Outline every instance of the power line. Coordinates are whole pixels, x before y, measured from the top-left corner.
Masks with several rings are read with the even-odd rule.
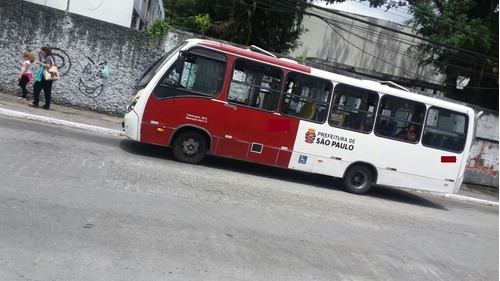
[[[375,23],[364,20],[353,16],[348,15],[339,11],[329,9],[308,3],[302,2],[297,5],[301,5],[305,7],[314,8],[333,14],[370,25],[397,33],[405,35],[411,37],[436,45],[455,50],[461,52],[470,54],[476,56],[482,57],[493,61],[498,62],[498,58],[492,57],[472,51],[447,44],[443,43],[420,36],[406,32],[402,31]],[[319,18],[322,19],[322,17],[316,14],[311,12],[307,12],[308,15],[321,17]]]
[[[419,60],[416,57],[408,55],[408,53],[400,50],[402,48],[392,47],[395,44],[387,45],[364,37],[360,34],[372,34],[372,32],[366,28],[359,26],[353,26],[343,21],[333,19],[324,20],[324,22],[332,24],[328,26],[333,26],[360,39],[371,43],[394,53],[416,60]],[[396,40],[399,43],[408,45],[409,46],[415,46],[414,42],[408,41],[395,36],[380,32],[378,37],[387,40],[392,40],[393,44]],[[434,61],[435,64],[456,68],[457,69],[475,73],[481,73],[480,71],[471,69],[464,67],[443,62],[438,61]],[[483,73],[483,75],[497,77],[499,76],[494,74],[488,73]]]
[[[342,24],[346,25],[345,23],[333,21],[327,23],[333,30],[336,33],[344,40],[350,44],[354,46],[349,40],[339,34],[335,28],[347,33],[351,34],[356,37],[360,39],[371,43],[379,47],[399,55],[416,60],[418,60],[418,58],[409,55],[405,52],[402,51],[398,48],[394,48],[379,42],[365,38],[364,38],[356,32],[352,32],[341,26]],[[434,61],[434,63],[444,66],[452,67],[456,69],[462,70],[474,73],[481,73],[480,71],[471,69],[464,67],[459,66],[437,61]],[[498,77],[498,75],[483,72],[482,74],[487,76]],[[431,79],[418,74],[408,71],[407,72],[427,79]],[[392,65],[391,63],[377,57],[375,58],[386,63]],[[368,54],[365,50],[360,50],[364,53]],[[404,43],[411,46],[413,45],[409,43]],[[370,54],[368,55],[375,57],[374,55]],[[397,68],[404,70],[398,66]],[[367,32],[369,30],[364,30]]]
[[[321,11],[315,12],[303,12],[305,6],[298,3],[287,0],[278,0],[272,5],[264,1],[259,1],[260,6],[259,9],[283,13],[290,13],[290,10],[295,10],[300,9],[303,14],[319,18],[333,28],[332,25],[361,39],[385,49],[391,52],[413,59],[418,60],[418,59],[389,46],[366,38],[362,38],[355,32],[348,31],[344,28],[341,28],[341,25],[347,26],[345,22],[327,17],[333,14],[338,14],[343,17],[351,18],[352,20],[360,22],[372,27],[378,27],[390,31],[390,33],[386,33],[378,31],[374,31],[358,25],[350,26],[351,30],[373,34],[376,33],[380,38],[409,45],[410,46],[416,46],[414,41],[403,39],[402,36],[393,35],[398,33],[414,39],[421,39],[422,37],[409,33],[390,28],[369,22],[347,15],[333,11],[329,9],[318,9]],[[479,71],[464,67],[438,61],[434,61],[435,64],[454,68],[458,70],[462,70],[470,72],[479,73]],[[423,76],[394,65],[365,51],[360,49],[364,53],[387,64],[402,70],[404,72],[415,75],[418,77],[423,77]],[[461,55],[470,61],[477,61],[477,63],[483,63],[477,58],[478,53],[467,51],[469,54],[463,54]],[[483,75],[497,77],[499,76],[491,73],[483,73]],[[347,43],[359,48],[344,38],[343,38]],[[239,2],[238,4],[249,5],[246,3]],[[279,5],[275,5],[277,1]],[[430,40],[423,40],[428,42]]]

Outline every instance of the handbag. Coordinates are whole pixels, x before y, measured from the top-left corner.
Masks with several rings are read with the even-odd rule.
[[[40,67],[36,75],[35,76],[35,81],[38,82],[42,81],[42,80],[44,69],[43,65],[42,67]]]
[[[48,69],[46,69],[44,68],[43,72],[43,76],[45,80],[55,80],[59,79],[59,75],[57,66],[53,65]]]

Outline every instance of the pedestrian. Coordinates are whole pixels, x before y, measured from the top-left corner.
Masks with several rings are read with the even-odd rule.
[[[42,108],[47,110],[50,108],[51,96],[51,91],[53,80],[47,80],[46,81],[42,74],[40,81],[36,81],[34,85],[34,98],[33,102],[28,104],[29,106],[34,107],[39,107],[39,98],[42,88],[44,92],[45,102],[44,106]],[[50,69],[51,65],[55,65],[55,58],[54,58],[50,48],[46,47],[41,48],[42,59],[35,62],[39,65],[44,69]]]
[[[22,95],[17,99],[23,100],[21,99],[29,100],[30,96],[26,88],[27,84],[29,84],[32,79],[33,75],[32,70],[33,66],[32,64],[34,61],[34,54],[31,52],[26,51],[28,52],[24,52],[22,56],[23,60],[23,65],[21,69],[21,71],[17,78],[19,86],[21,87],[22,93]]]

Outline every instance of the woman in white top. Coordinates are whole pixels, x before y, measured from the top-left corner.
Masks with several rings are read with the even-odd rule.
[[[21,87],[22,91],[22,96],[18,97],[18,99],[24,99],[29,100],[30,96],[26,88],[27,84],[29,84],[32,79],[33,75],[32,70],[33,66],[32,64],[34,61],[34,54],[31,52],[24,52],[23,55],[23,61],[24,59],[23,65],[21,69],[21,71],[17,78],[18,78],[19,86]]]

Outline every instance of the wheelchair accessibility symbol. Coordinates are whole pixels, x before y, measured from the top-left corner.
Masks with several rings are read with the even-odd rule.
[[[307,159],[308,157],[304,155],[300,155],[299,158],[298,163],[301,164],[305,164],[307,163]]]

